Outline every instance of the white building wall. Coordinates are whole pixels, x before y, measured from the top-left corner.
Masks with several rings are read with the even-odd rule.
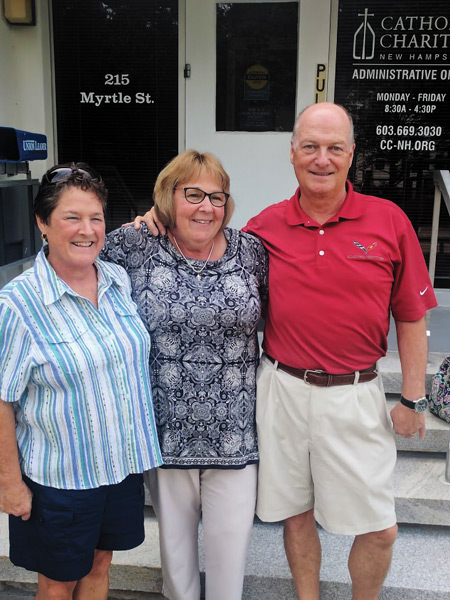
[[[33,178],[39,178],[55,161],[55,146],[53,104],[53,89],[51,67],[51,43],[48,0],[36,0],[36,26],[13,26],[8,24],[4,17],[2,4],[0,4],[0,126],[7,126],[28,131],[46,134],[48,141],[48,160],[29,162]]]

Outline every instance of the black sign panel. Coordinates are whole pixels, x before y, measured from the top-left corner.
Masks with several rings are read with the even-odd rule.
[[[158,172],[178,151],[178,0],[135,0],[128,2],[113,0],[102,2],[95,0],[59,0],[52,3],[55,64],[58,152],[60,162],[83,160],[95,167],[104,177],[109,190],[107,230],[118,226],[149,207],[154,183]]]
[[[416,0],[394,2],[383,0],[341,0],[339,6],[335,101],[347,107],[354,119],[357,145],[352,175],[357,188],[367,193],[391,199],[405,210],[419,234],[425,254],[429,248],[434,191],[433,174],[434,169],[450,169],[450,3],[446,0],[425,2]],[[437,271],[448,270],[449,254],[445,258],[443,248],[438,260]],[[450,236],[450,223],[446,214],[440,218],[443,236],[447,228]]]

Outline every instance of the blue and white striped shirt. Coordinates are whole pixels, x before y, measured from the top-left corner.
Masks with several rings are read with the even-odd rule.
[[[121,267],[98,260],[98,308],[72,290],[58,277],[41,250],[32,268],[12,281],[0,291],[0,384],[2,401],[15,402],[16,432],[22,471],[36,483],[63,489],[87,489],[120,482],[131,473],[140,473],[162,463],[154,419],[149,370],[150,338],[131,299],[129,278]]]

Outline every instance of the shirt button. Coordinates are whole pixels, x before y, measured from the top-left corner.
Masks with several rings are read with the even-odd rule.
[[[319,234],[322,235],[324,235],[325,231],[324,233],[324,230],[319,230]]]
[[[320,252],[319,250],[319,254],[320,256],[324,256],[325,253],[322,249]]]

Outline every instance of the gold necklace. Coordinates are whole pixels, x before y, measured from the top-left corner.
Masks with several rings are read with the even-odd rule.
[[[179,245],[175,236],[172,236],[174,240],[176,246],[179,252],[186,263],[192,270],[196,275],[196,279],[200,280],[200,276],[202,272],[205,268],[212,254],[214,247],[214,241],[213,239],[212,245],[207,258],[204,262],[200,269],[196,269],[188,260],[182,251]],[[197,259],[192,259],[195,260]]]

